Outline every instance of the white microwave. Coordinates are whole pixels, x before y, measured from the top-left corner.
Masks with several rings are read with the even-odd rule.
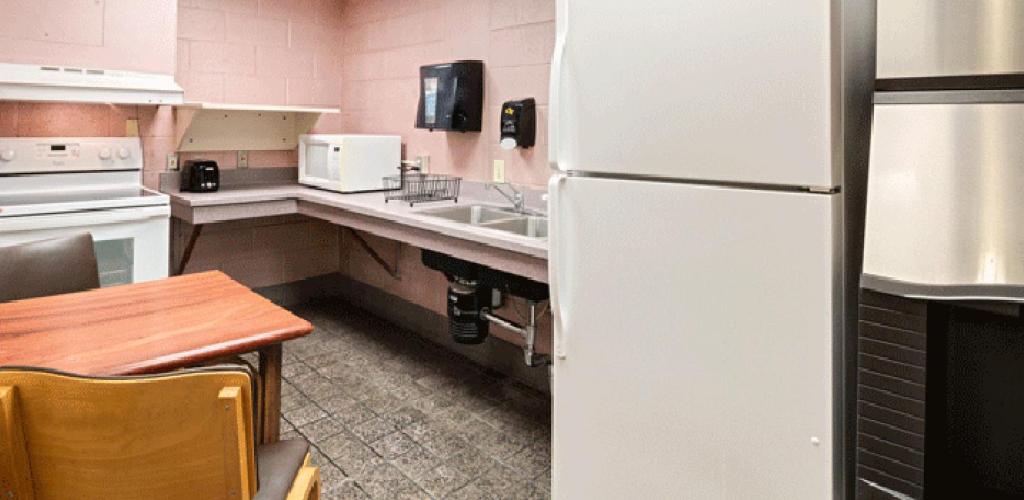
[[[401,137],[396,135],[345,135],[312,134],[299,136],[299,180],[301,184],[344,193],[348,193],[385,190],[384,177],[399,175],[401,163]]]

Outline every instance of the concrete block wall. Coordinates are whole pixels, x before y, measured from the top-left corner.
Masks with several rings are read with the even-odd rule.
[[[454,174],[476,181],[491,181],[491,161],[505,160],[506,180],[544,189],[550,172],[547,160],[548,89],[550,64],[554,46],[555,0],[346,0],[343,10],[343,45],[342,128],[344,132],[401,134],[407,156],[431,155],[431,172]],[[414,127],[419,91],[419,66],[461,59],[479,59],[485,62],[485,108],[482,133],[452,133],[423,131]],[[420,264],[420,249],[366,235],[366,239],[386,258],[396,258],[402,275],[397,280],[385,272],[353,240],[342,233],[339,272],[444,316],[446,281],[442,275]],[[538,101],[537,146],[527,150],[504,151],[498,147],[500,106],[505,100],[533,97]],[[550,350],[550,315],[542,324],[539,345]],[[522,321],[511,305],[498,312],[511,320]],[[495,327],[494,335],[514,342],[518,338]]]
[[[428,268],[421,263],[421,250],[416,247],[362,233],[363,239],[383,258],[399,271],[399,277],[392,276],[373,260],[361,246],[355,242],[349,231],[343,230],[340,238],[339,273],[445,317],[446,315],[446,300],[447,280],[443,274]],[[519,299],[512,299],[496,312],[500,316],[521,324],[525,322],[527,309],[525,302]],[[546,313],[540,321],[537,342],[539,353],[550,353],[552,345],[551,315]],[[521,346],[521,339],[515,334],[493,325],[490,330],[493,336]]]
[[[54,65],[81,68],[127,70],[170,74],[175,70],[175,37],[178,5],[175,0],[115,0],[93,1],[71,0],[0,0],[0,61],[8,63]]]
[[[408,156],[431,155],[431,171],[452,174],[479,181],[490,181],[492,160],[504,160],[507,181],[539,187],[545,186],[550,173],[547,162],[548,77],[554,44],[555,0],[347,0],[342,11],[344,42],[342,100],[342,130],[346,132],[400,134],[403,138]],[[432,132],[414,128],[419,90],[419,66],[461,59],[479,59],[485,62],[485,108],[482,133],[456,133]],[[508,151],[498,148],[500,106],[505,100],[533,97],[538,101],[538,144],[532,149]]]
[[[92,64],[105,68],[146,70],[173,73],[190,101],[338,106],[341,96],[341,0],[107,0],[104,36],[109,42],[102,58],[83,36],[65,33],[44,41],[41,34],[9,30],[5,34],[26,40],[0,43],[0,61],[48,64]],[[265,220],[209,226],[199,240],[188,271],[219,268],[248,285],[256,287],[296,281],[314,275],[336,272],[338,263],[337,228],[300,218]],[[0,137],[125,136],[127,120],[138,120],[144,155],[144,185],[156,189],[160,173],[165,171],[167,154],[176,153],[174,108],[167,106],[0,102]],[[297,151],[250,151],[249,164],[251,168],[297,166]],[[216,160],[222,168],[237,168],[237,151],[182,153],[179,160],[206,158]],[[333,133],[341,132],[339,115],[324,115],[314,128],[314,132]],[[120,40],[134,40],[130,54],[150,54],[153,64],[119,65],[132,62]],[[51,0],[44,4],[56,13],[84,7],[70,0]],[[6,20],[39,27],[49,26],[38,11],[27,17]],[[172,253],[180,256],[184,244],[179,230],[172,237]],[[111,18],[111,9],[125,2],[137,5]],[[120,31],[122,26],[135,26],[137,31],[127,36]],[[25,54],[8,49],[19,47],[32,49]]]
[[[337,227],[325,222],[296,215],[253,219],[204,226],[185,271],[189,273],[210,270],[221,270],[247,286],[255,288],[293,282],[307,278],[337,272],[339,265],[339,231]],[[180,262],[181,254],[187,243],[192,226],[181,223],[175,225],[172,236],[175,262]]]
[[[186,91],[186,100],[219,102],[338,106],[341,94],[342,28],[342,6],[339,0],[179,0],[176,78]],[[340,117],[325,117],[317,127],[337,131]]]
[[[548,71],[554,40],[554,0],[181,0],[172,6],[177,16],[171,63],[159,69],[174,73],[188,100],[282,104],[342,105],[343,114],[323,118],[314,131],[329,133],[390,133],[402,135],[408,155],[431,154],[433,170],[481,181],[489,180],[491,159],[505,159],[508,180],[543,188],[549,175],[546,152]],[[187,272],[220,268],[250,286],[269,286],[337,271],[443,315],[445,278],[419,264],[419,249],[406,246],[400,250],[401,281],[391,278],[339,229],[296,216],[207,226],[199,240]],[[174,152],[174,113],[171,107],[15,103],[0,101],[0,136],[124,136],[126,119],[138,119],[145,153],[145,185],[156,188],[168,154]],[[477,134],[430,132],[414,128],[419,66],[458,59],[483,59],[486,64],[484,132]],[[498,148],[498,115],[502,101],[533,96],[538,102],[538,146],[529,150],[504,151]],[[249,167],[297,166],[297,153],[293,151],[250,152]],[[235,151],[182,154],[181,160],[200,157],[217,160],[222,168],[236,168]],[[173,236],[174,253],[180,256],[189,227],[180,224]],[[398,243],[371,238],[385,255]],[[0,61],[15,60],[0,46]]]

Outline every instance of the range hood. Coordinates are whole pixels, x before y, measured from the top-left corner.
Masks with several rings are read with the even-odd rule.
[[[181,104],[183,100],[183,90],[174,80],[173,75],[101,69],[0,63],[0,100],[126,104]]]

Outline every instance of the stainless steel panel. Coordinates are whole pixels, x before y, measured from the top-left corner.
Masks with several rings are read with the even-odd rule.
[[[878,6],[877,50],[877,78],[895,78],[1000,74],[1024,72],[1024,5],[1024,1],[1016,0],[880,0]]]
[[[837,500],[855,499],[856,460],[856,423],[858,312],[858,281],[861,271],[872,107],[870,103],[875,83],[876,53],[876,2],[872,0],[850,1],[832,0],[833,12],[840,24],[839,38],[833,46],[841,55],[841,91],[833,94],[841,99],[838,112],[842,141],[834,140],[834,159],[842,158],[842,220],[835,223],[842,228],[842,260],[836,266],[843,272],[842,293],[836,295],[842,302],[842,325],[834,331],[834,399],[837,408],[834,425],[843,432],[836,432],[834,471],[836,488],[832,497]]]
[[[874,104],[971,104],[994,103],[1024,103],[1024,89],[985,89],[983,90],[952,90],[930,91],[907,91],[875,92],[874,97]]]
[[[864,266],[865,285],[892,293],[967,299],[1016,299],[1024,284],[1024,167],[1024,104],[896,104],[875,106],[868,189]]]

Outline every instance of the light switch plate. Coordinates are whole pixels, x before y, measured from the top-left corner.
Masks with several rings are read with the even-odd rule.
[[[169,171],[175,171],[179,169],[178,160],[178,156],[172,153],[167,155],[166,162],[166,169]]]
[[[242,150],[237,150],[237,168],[248,168],[249,164],[248,159],[248,151]]]
[[[504,160],[493,160],[492,177],[492,182],[499,183],[505,182],[505,169]]]

